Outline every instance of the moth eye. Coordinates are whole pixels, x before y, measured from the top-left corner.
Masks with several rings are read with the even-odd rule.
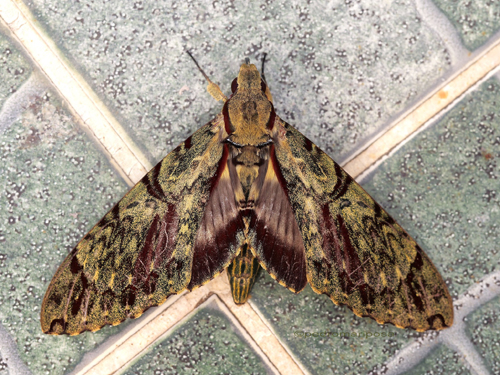
[[[232,81],[231,88],[232,93],[234,93],[237,89],[238,87],[237,78],[236,78]]]

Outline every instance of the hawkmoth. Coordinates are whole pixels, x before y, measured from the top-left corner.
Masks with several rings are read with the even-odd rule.
[[[172,151],[123,197],[83,238],[58,268],[46,292],[41,309],[41,326],[44,333],[75,335],[87,330],[95,331],[108,324],[116,325],[128,318],[137,318],[151,306],[162,304],[168,296],[203,285],[227,268],[234,302],[240,304],[246,302],[260,267],[264,268],[279,283],[297,294],[309,283],[315,292],[328,295],[334,303],[347,305],[356,315],[371,317],[379,323],[391,323],[400,328],[410,327],[418,331],[439,330],[451,326],[453,321],[452,302],[447,287],[435,266],[415,241],[335,162],[314,144],[275,113],[272,96],[264,76],[264,57],[260,74],[255,65],[245,60],[231,86],[232,94],[227,98],[194,61],[208,82],[208,91],[215,99],[224,101],[221,113]]]

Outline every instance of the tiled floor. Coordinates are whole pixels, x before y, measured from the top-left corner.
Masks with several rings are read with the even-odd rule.
[[[325,374],[409,373],[500,374],[500,266],[500,167],[500,82],[495,69],[500,63],[499,5],[490,1],[378,1],[284,2],[202,1],[164,2],[0,0],[0,285],[0,374],[99,374],[117,371],[126,374],[296,373]],[[44,336],[39,327],[40,302],[57,266],[80,239],[147,169],[222,108],[205,91],[205,82],[183,50],[190,49],[211,78],[227,93],[244,56],[258,62],[266,51],[270,60],[265,70],[278,115],[291,123],[343,165],[385,209],[418,241],[440,270],[455,301],[455,326],[436,335],[398,329],[358,317],[308,288],[295,296],[261,271],[250,302],[239,308],[232,303],[225,274],[200,289],[171,299],[136,320],[73,337]],[[326,331],[340,334],[328,337],[312,336]]]

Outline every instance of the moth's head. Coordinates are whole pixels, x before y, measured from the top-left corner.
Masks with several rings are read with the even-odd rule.
[[[234,93],[238,90],[261,90],[265,93],[266,85],[262,79],[255,65],[250,63],[248,58],[245,59],[245,63],[241,65],[238,77],[233,80],[231,87],[232,92]]]

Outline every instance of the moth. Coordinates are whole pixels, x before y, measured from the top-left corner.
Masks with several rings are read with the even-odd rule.
[[[246,59],[231,86],[232,94],[227,98],[216,84],[212,82],[189,53],[208,82],[208,92],[216,99],[224,102],[221,112],[165,157],[103,217],[77,245],[58,268],[46,292],[41,309],[41,326],[44,333],[75,335],[87,330],[96,331],[108,324],[116,325],[129,318],[138,318],[149,307],[162,304],[168,296],[199,287],[227,269],[234,302],[239,305],[246,302],[260,267],[264,268],[274,279],[294,293],[299,293],[309,283],[314,292],[328,295],[334,303],[347,305],[357,316],[374,318],[378,323],[390,323],[401,328],[410,327],[418,331],[439,330],[451,326],[453,321],[452,301],[445,283],[433,263],[419,246],[340,166],[308,139],[275,113],[272,97],[264,75],[264,57],[260,75],[255,65]]]

